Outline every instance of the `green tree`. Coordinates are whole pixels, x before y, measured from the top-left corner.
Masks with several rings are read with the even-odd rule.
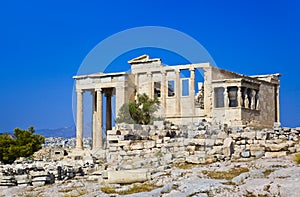
[[[15,160],[20,157],[27,157],[31,156],[35,152],[42,148],[42,144],[45,142],[45,138],[43,136],[36,134],[34,134],[35,131],[33,125],[26,130],[22,130],[18,128],[17,127],[14,131],[14,137],[10,135],[6,134],[1,135],[0,138],[0,160],[4,162],[5,163],[11,163]]]
[[[154,118],[155,118],[154,113],[158,110],[160,103],[156,95],[153,99],[149,98],[145,93],[143,94],[138,94],[137,96],[137,100],[126,103],[122,105],[118,113],[118,117],[116,118],[116,122],[119,123],[123,122],[128,123],[145,124],[143,125],[150,124],[151,124]]]
[[[0,134],[0,161],[2,161],[6,163],[10,163],[14,161],[12,154],[13,150],[12,151],[11,146],[13,143],[13,139],[11,135],[6,134],[2,134],[1,136]]]

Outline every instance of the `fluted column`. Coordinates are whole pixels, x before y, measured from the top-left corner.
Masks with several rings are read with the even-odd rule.
[[[81,89],[77,89],[79,90],[76,90],[77,94],[77,107],[76,124],[76,148],[79,149],[83,149],[83,91]]]
[[[101,88],[96,90],[96,116],[95,121],[96,119],[96,124],[94,134],[94,138],[96,139],[93,139],[94,143],[95,143],[93,147],[96,148],[101,148],[103,147],[102,124],[103,124],[102,121],[102,90]]]
[[[161,97],[162,103],[163,113],[166,114],[166,96],[167,98],[168,85],[166,79],[166,72],[164,71],[162,71],[162,75],[161,90]]]
[[[176,80],[175,85],[176,91],[175,95],[176,93],[176,114],[180,116],[181,115],[181,111],[180,107],[181,109],[180,101],[181,103],[180,84],[180,70],[175,70]]]
[[[189,84],[190,94],[192,109],[191,108],[192,112],[191,111],[192,115],[195,115],[195,68],[191,68],[189,69],[190,73],[190,78],[189,82],[190,82]]]
[[[94,149],[95,145],[95,141],[96,137],[95,136],[95,132],[97,127],[96,126],[97,122],[96,121],[96,96],[95,91],[91,91],[90,94],[91,92],[92,100],[92,146]]]

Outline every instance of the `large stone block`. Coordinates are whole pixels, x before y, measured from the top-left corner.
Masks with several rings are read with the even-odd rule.
[[[266,144],[265,147],[267,151],[275,152],[276,151],[283,151],[287,150],[289,146],[288,147],[288,143],[281,143],[279,144]]]
[[[129,184],[139,182],[144,182],[150,180],[151,175],[150,174],[147,169],[139,169],[137,170],[131,170],[113,171],[108,171],[107,174],[108,178],[108,182],[111,184]]]
[[[253,140],[251,139],[255,139],[256,135],[256,132],[254,131],[248,131],[250,132],[245,132],[241,133],[241,138]]]
[[[200,164],[201,162],[198,156],[194,155],[190,155],[192,156],[187,156],[186,158],[186,162],[189,163],[196,164]]]
[[[130,145],[130,149],[133,150],[140,150],[144,148],[143,145],[143,143],[139,141],[140,142],[136,142]]]
[[[285,151],[282,151],[278,152],[265,152],[265,157],[280,157],[288,155],[287,154],[287,152]]]
[[[108,135],[107,137],[107,141],[111,142],[116,141],[124,140],[124,136],[120,135]]]
[[[143,142],[143,146],[145,149],[149,149],[155,147],[155,141],[149,141],[151,140]]]
[[[44,171],[30,171],[30,173],[29,174],[33,177],[37,177],[48,176],[48,173]]]

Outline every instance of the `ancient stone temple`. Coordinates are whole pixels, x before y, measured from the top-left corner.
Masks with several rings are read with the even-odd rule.
[[[83,124],[83,92],[87,91],[92,94],[93,117],[92,126],[93,148],[102,148],[102,136],[103,116],[106,115],[106,130],[110,130],[112,126],[112,96],[115,95],[115,107],[116,113],[124,103],[135,99],[137,94],[145,93],[152,98],[156,95],[160,101],[160,108],[156,115],[164,118],[176,124],[188,124],[192,122],[202,121],[204,119],[214,125],[222,125],[242,127],[267,128],[273,127],[274,122],[280,122],[279,96],[280,74],[261,75],[253,76],[247,76],[214,67],[207,63],[192,64],[171,66],[164,66],[159,58],[151,59],[148,55],[144,55],[128,61],[131,66],[131,72],[105,73],[98,73],[73,77],[76,81],[77,102],[76,135],[77,140],[76,144],[77,148],[82,149]],[[103,103],[102,98],[103,93],[106,98],[106,111],[103,113]]]

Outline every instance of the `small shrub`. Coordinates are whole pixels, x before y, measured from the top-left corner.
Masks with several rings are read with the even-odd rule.
[[[296,154],[294,157],[294,161],[299,164],[300,164],[300,154]]]

